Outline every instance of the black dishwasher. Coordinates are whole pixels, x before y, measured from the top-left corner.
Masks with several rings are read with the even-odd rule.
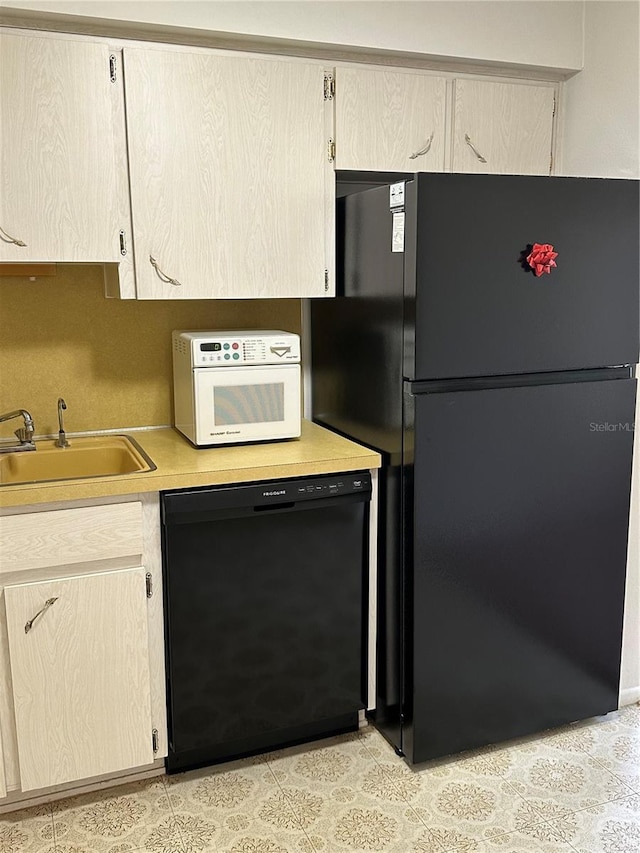
[[[164,492],[161,497],[169,738],[167,770],[171,773],[357,728],[365,687],[364,665],[367,534],[371,479],[368,471],[335,475]]]

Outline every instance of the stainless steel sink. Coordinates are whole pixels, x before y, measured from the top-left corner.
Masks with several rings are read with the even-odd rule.
[[[111,476],[155,471],[156,466],[134,439],[125,435],[97,435],[70,438],[68,448],[57,447],[54,440],[36,441],[36,451],[6,453],[0,456],[0,486]]]

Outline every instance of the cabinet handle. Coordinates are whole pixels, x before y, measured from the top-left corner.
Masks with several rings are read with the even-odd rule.
[[[421,156],[429,152],[434,136],[433,130],[427,141],[424,147],[420,150],[413,153],[409,155],[409,159],[416,159]]]
[[[25,635],[29,632],[37,618],[46,612],[58,599],[57,597],[52,597],[46,601],[43,607],[35,615],[32,619],[27,621],[25,625]]]
[[[26,247],[27,245],[22,241],[16,238],[12,237],[5,231],[0,226],[0,238],[5,242],[9,243],[14,244],[20,247]]]
[[[465,142],[470,148],[477,158],[481,163],[487,163],[487,161],[479,152],[474,146],[468,134],[465,133]]]
[[[155,270],[158,276],[163,282],[168,283],[174,286],[182,286],[182,283],[176,279],[172,278],[168,276],[159,268],[158,263],[150,254],[149,259],[151,264]]]

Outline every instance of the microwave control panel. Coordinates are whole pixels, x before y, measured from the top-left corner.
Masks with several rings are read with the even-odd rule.
[[[203,367],[233,367],[251,365],[268,365],[300,362],[300,340],[298,335],[283,331],[270,330],[253,332],[241,331],[215,331],[209,332],[173,331],[173,343],[174,357],[189,358],[192,368]]]

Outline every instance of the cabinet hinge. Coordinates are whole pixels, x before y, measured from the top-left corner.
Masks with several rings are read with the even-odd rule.
[[[335,80],[334,76],[330,73],[325,73],[324,78],[324,100],[332,100],[335,95]]]
[[[115,54],[111,54],[109,57],[110,79],[110,82],[115,83],[117,79],[117,59]]]
[[[329,138],[327,146],[327,152],[328,160],[330,163],[334,162],[336,153],[335,141],[331,138]]]
[[[119,234],[120,253],[122,256],[126,256],[127,252],[126,240],[125,235],[125,231],[120,229]]]
[[[329,271],[325,268],[324,275],[324,288],[325,292],[329,292]]]
[[[145,576],[146,590],[146,594],[147,598],[152,597],[153,593],[153,583],[152,574],[148,571]]]
[[[154,753],[157,753],[159,748],[159,737],[158,730],[154,728],[152,731],[152,748]]]

